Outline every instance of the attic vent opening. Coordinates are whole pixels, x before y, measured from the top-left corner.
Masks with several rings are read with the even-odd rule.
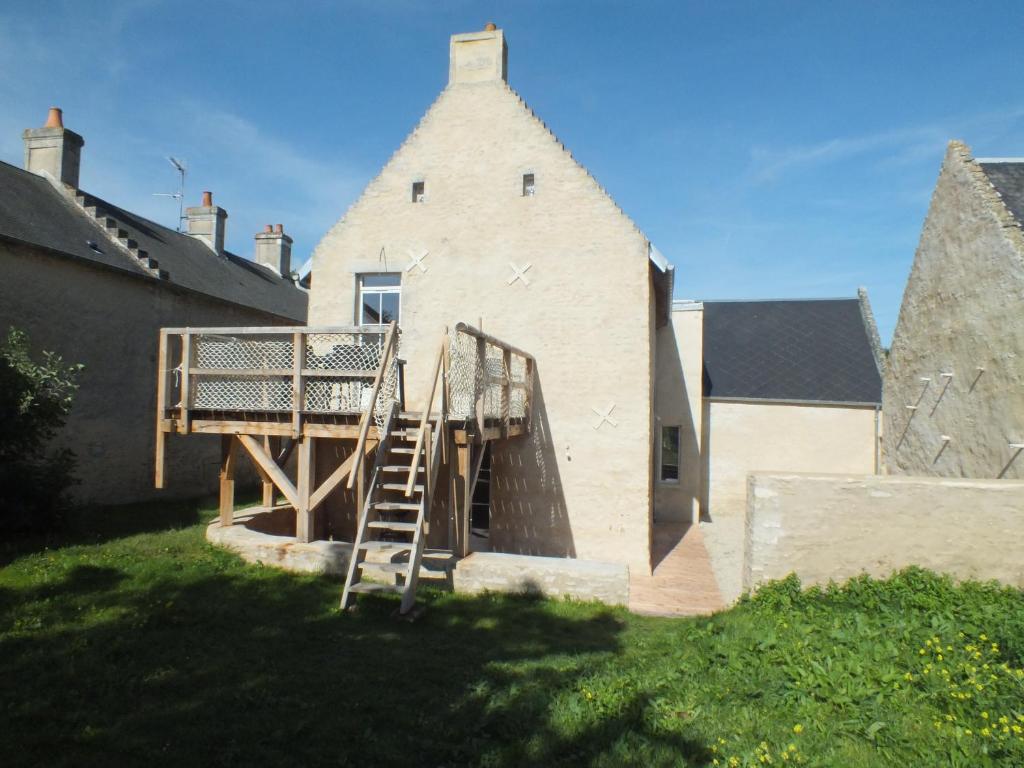
[[[417,181],[412,184],[411,202],[416,203],[420,203],[425,201],[425,182],[421,181]]]
[[[523,175],[522,180],[522,195],[524,196],[531,197],[535,195],[535,177],[533,173],[528,173]]]

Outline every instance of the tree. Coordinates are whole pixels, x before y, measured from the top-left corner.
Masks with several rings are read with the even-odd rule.
[[[50,443],[62,427],[71,408],[79,374],[83,367],[79,364],[67,364],[55,353],[43,351],[41,363],[32,359],[27,334],[11,327],[0,347],[0,528],[12,532],[44,531],[59,524],[68,506],[68,490],[76,481],[73,476],[75,457],[69,449],[52,450]]]

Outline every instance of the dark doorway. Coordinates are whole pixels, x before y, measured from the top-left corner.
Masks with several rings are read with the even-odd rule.
[[[479,474],[473,494],[470,519],[471,537],[471,551],[490,551],[489,535],[491,496],[491,450],[490,441],[483,445],[483,454]]]

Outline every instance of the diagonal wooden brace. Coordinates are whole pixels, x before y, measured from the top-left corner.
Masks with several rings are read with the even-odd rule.
[[[299,504],[298,492],[296,488],[270,455],[265,451],[263,445],[250,435],[246,434],[238,434],[237,438],[261,471],[266,474],[278,488],[292,506],[298,508]]]

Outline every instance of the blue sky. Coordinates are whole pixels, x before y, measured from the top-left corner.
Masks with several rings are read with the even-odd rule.
[[[510,82],[677,267],[676,297],[747,298],[853,296],[859,284],[868,288],[885,342],[892,334],[904,285],[947,140],[961,137],[980,156],[1024,156],[1024,47],[1020,43],[1024,6],[1016,2],[622,2],[361,0],[354,2],[107,2],[102,13],[92,3],[39,1],[0,5],[0,160],[22,163],[21,129],[41,125],[50,104],[64,108],[66,125],[85,136],[82,187],[173,227],[176,204],[151,193],[174,190],[177,178],[164,156],[182,156],[190,167],[188,198],[194,205],[205,188],[229,211],[228,247],[251,256],[253,235],[266,223],[285,223],[302,261],[388,158],[447,82],[448,35],[496,22],[508,36]]]

